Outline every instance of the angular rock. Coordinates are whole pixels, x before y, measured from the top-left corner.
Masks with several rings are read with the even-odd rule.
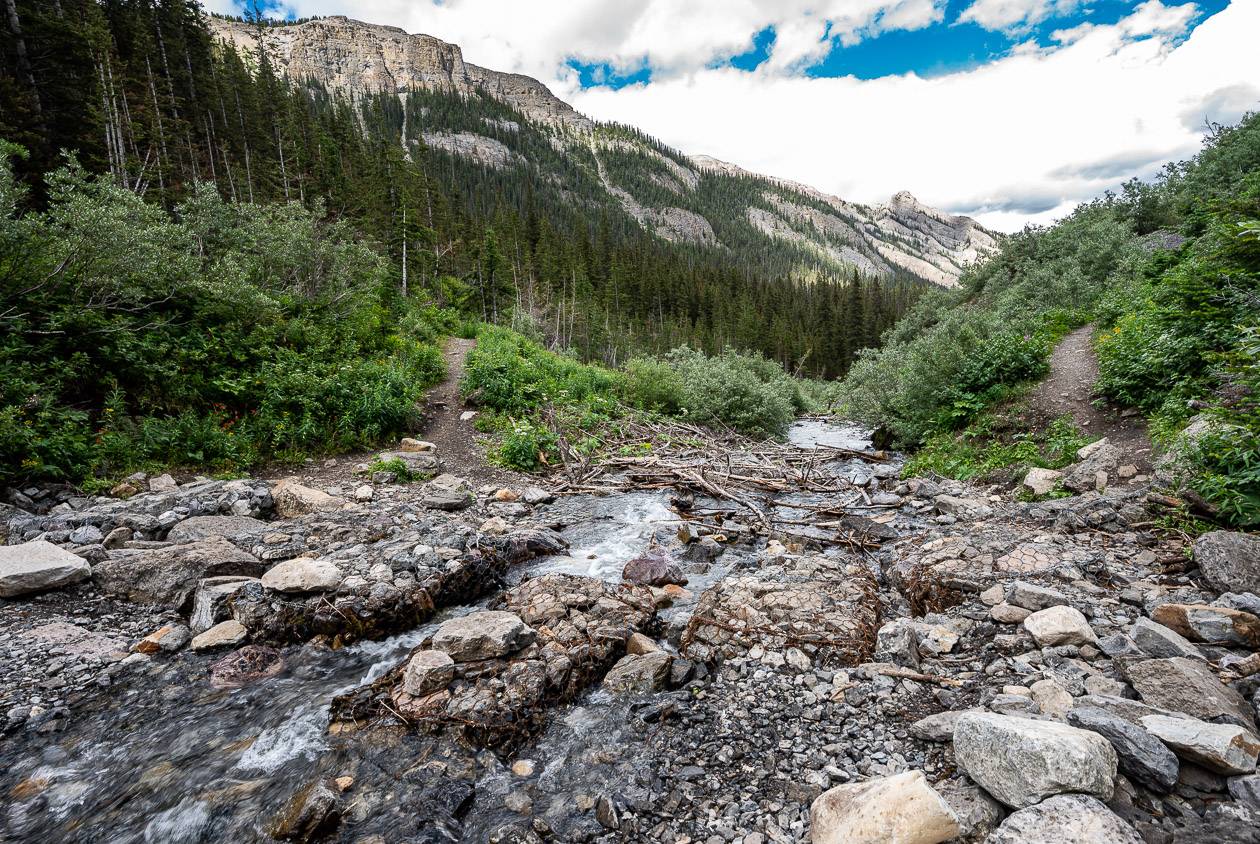
[[[958,719],[954,733],[954,753],[959,766],[977,783],[1004,804],[1016,808],[1026,807],[1053,795],[1068,792],[1083,792],[1108,801],[1112,796],[1117,766],[1117,756],[1110,743],[1098,734],[1059,723],[986,713],[966,713]]]
[[[233,575],[255,577],[262,574],[263,562],[219,537],[202,541],[157,549],[113,552],[110,559],[102,562],[93,568],[93,580],[101,590],[141,604],[154,604],[181,609],[188,603],[199,581],[210,576]]]
[[[657,547],[652,547],[639,556],[628,561],[623,568],[623,580],[632,583],[656,587],[671,585],[685,586],[688,582],[680,567],[664,549]]]
[[[161,493],[173,492],[178,489],[178,485],[174,479],[170,474],[163,474],[150,479],[149,478],[148,485],[150,492]]]
[[[382,462],[389,462],[395,460],[400,460],[413,475],[431,475],[440,472],[442,467],[441,461],[434,452],[389,451],[380,453],[377,458]]]
[[[245,627],[235,620],[229,619],[215,625],[193,637],[190,645],[191,651],[202,652],[227,647],[234,647],[244,643],[248,637],[248,632]]]
[[[1198,564],[1203,577],[1215,590],[1222,592],[1249,592],[1260,596],[1260,536],[1226,531],[1213,531],[1200,536],[1195,542],[1193,548],[1194,559]]]
[[[944,743],[951,742],[957,721],[966,712],[979,710],[948,710],[921,718],[910,726],[910,731],[913,736],[923,740]]]
[[[1034,612],[1054,607],[1068,604],[1067,597],[1058,591],[1020,580],[1012,584],[1007,602]]]
[[[1010,604],[1006,603],[1000,603],[990,609],[990,617],[995,621],[1005,624],[1019,624],[1026,620],[1031,613],[1028,609]]]
[[[167,541],[179,544],[199,541],[215,537],[230,539],[237,537],[250,538],[258,537],[269,530],[269,525],[265,521],[248,517],[215,515],[213,516],[197,516],[186,519],[173,527],[167,535]]]
[[[1143,616],[1137,620],[1130,631],[1133,642],[1144,655],[1154,658],[1164,658],[1179,657],[1203,660],[1204,656],[1197,647],[1175,631]]]
[[[1228,608],[1209,605],[1192,605],[1168,603],[1156,607],[1151,615],[1154,620],[1193,641],[1230,646],[1240,646],[1252,649],[1260,649],[1260,619],[1250,613]]]
[[[276,483],[271,492],[276,512],[281,518],[293,518],[310,513],[334,511],[342,508],[345,503],[342,499],[332,496],[325,492],[302,485],[295,478],[286,478]]]
[[[436,451],[436,447],[433,443],[412,438],[403,438],[400,442],[398,450],[403,452],[414,453],[432,452]]]
[[[0,546],[0,597],[12,598],[27,594],[71,585],[88,579],[92,573],[91,567],[85,559],[62,549],[46,540],[36,540],[31,542],[10,546]]]
[[[137,643],[133,650],[143,654],[155,654],[160,652],[173,653],[181,649],[188,644],[191,638],[191,633],[186,625],[178,624],[164,626],[148,635]]]
[[[403,689],[408,695],[419,696],[428,695],[446,688],[455,679],[455,662],[447,653],[437,650],[420,650],[412,654],[403,675]]]
[[[72,544],[79,545],[92,545],[102,543],[104,539],[104,535],[100,529],[93,525],[84,525],[70,532],[69,540]]]
[[[1107,442],[1090,451],[1078,464],[1068,467],[1061,482],[1064,487],[1075,492],[1081,493],[1099,488],[1100,474],[1102,477],[1102,487],[1106,486],[1106,476],[1114,475],[1119,465],[1120,455],[1119,449]]]
[[[1153,735],[1170,747],[1180,756],[1208,769],[1228,776],[1249,774],[1256,770],[1257,759],[1260,754],[1260,739],[1255,734],[1236,725],[1208,723],[1201,720],[1150,714],[1142,719],[1143,726]]]
[[[424,486],[420,499],[421,503],[428,508],[448,512],[455,512],[465,509],[474,503],[475,499],[465,483],[460,479],[447,475],[442,475]]]
[[[918,639],[912,622],[907,619],[898,619],[882,626],[877,633],[875,660],[883,662],[888,662],[908,668],[917,669],[919,665]]]
[[[1120,770],[1133,780],[1161,793],[1171,792],[1178,779],[1179,766],[1176,756],[1160,741],[1143,728],[1100,708],[1078,705],[1067,713],[1067,720],[1071,725],[1097,733],[1107,739],[1116,751]]]
[[[947,802],[929,784],[921,771],[916,770],[863,782],[840,785],[825,792],[813,801],[810,812],[813,844],[939,844],[957,837],[961,831],[959,818]]]
[[[1143,660],[1127,666],[1126,670],[1129,681],[1144,702],[1174,712],[1180,712],[1202,720],[1226,720],[1252,730],[1255,726],[1250,706],[1237,692],[1223,684],[1210,668],[1200,661],[1181,658]]]
[[[1073,700],[1070,694],[1058,683],[1053,679],[1046,678],[1035,682],[1030,687],[1031,697],[1042,714],[1057,720],[1062,720],[1073,705]]]
[[[668,653],[659,650],[651,652],[626,656],[617,662],[604,678],[603,686],[611,692],[636,694],[651,693],[662,688],[668,675],[672,658]]]
[[[1082,794],[1064,794],[1049,798],[1038,804],[1013,813],[986,840],[986,844],[1093,844],[1145,844],[1144,839],[1130,826],[1098,800]]]
[[[1023,488],[1036,497],[1045,495],[1053,491],[1063,476],[1063,472],[1039,467],[1032,467],[1027,472],[1022,483]]]
[[[262,575],[261,584],[264,588],[277,592],[286,593],[324,592],[336,590],[342,581],[343,574],[336,564],[327,559],[295,558],[280,563],[268,570]]]
[[[1082,645],[1095,643],[1097,639],[1084,615],[1074,608],[1067,606],[1055,606],[1032,614],[1024,620],[1023,625],[1040,647],[1048,647],[1060,645]]]
[[[195,634],[209,629],[217,623],[230,617],[229,599],[247,584],[260,582],[257,578],[234,576],[204,578],[197,585],[193,598],[193,607],[190,619],[190,627]]]
[[[272,820],[268,829],[272,837],[281,840],[307,842],[319,840],[336,828],[340,820],[341,810],[339,800],[332,788],[322,781],[316,781],[299,790]]]
[[[536,632],[523,621],[519,615],[504,611],[480,611],[446,621],[436,631],[433,638],[433,647],[448,654],[456,662],[470,662],[506,656],[531,644],[536,637]]]
[[[988,518],[993,512],[992,507],[982,501],[946,495],[939,495],[934,499],[935,507],[939,513],[967,519],[977,519]]]

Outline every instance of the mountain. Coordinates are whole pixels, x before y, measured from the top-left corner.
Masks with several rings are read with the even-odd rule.
[[[970,218],[949,215],[919,203],[909,192],[899,192],[886,204],[869,206],[853,203],[800,184],[753,173],[706,156],[686,156],[631,128],[589,120],[533,78],[486,69],[466,62],[458,46],[427,35],[410,35],[398,28],[368,24],[338,16],[288,24],[261,25],[218,17],[209,19],[212,34],[252,62],[265,62],[292,81],[344,94],[361,103],[394,96],[400,104],[399,140],[410,153],[419,143],[494,170],[536,169],[579,202],[595,193],[609,199],[642,228],[667,241],[732,252],[752,265],[765,264],[767,252],[795,276],[808,279],[814,271],[855,272],[870,277],[907,277],[953,287],[966,266],[997,248],[996,237]],[[425,93],[458,97],[467,107],[463,110],[439,107]],[[487,98],[509,108],[510,116],[486,107]],[[556,167],[552,152],[561,154],[572,166]]]

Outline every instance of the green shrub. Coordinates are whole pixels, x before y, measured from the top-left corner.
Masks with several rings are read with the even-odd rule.
[[[742,433],[757,436],[777,436],[783,434],[798,410],[805,408],[805,398],[800,386],[777,365],[759,355],[743,354],[729,349],[713,358],[688,347],[680,347],[667,354],[663,359],[677,374],[682,384],[682,400],[678,415],[688,420],[708,424],[722,424]]]
[[[684,401],[684,383],[675,369],[663,361],[650,358],[633,358],[626,363],[622,388],[623,395],[628,403],[641,409],[675,416],[680,410]]]
[[[519,422],[505,435],[496,452],[500,463],[512,469],[529,472],[536,471],[545,465],[554,464],[558,456],[556,437],[551,431],[540,425],[528,422]]]
[[[368,466],[368,472],[372,474],[383,472],[390,474],[395,482],[399,484],[406,484],[426,477],[421,473],[412,471],[401,458],[392,458],[388,460],[375,459]]]

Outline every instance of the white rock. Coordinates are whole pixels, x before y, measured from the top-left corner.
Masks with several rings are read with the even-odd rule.
[[[1260,747],[1260,739],[1249,731],[1232,724],[1217,724],[1189,718],[1149,715],[1142,718],[1142,725],[1151,733],[1171,748],[1177,755],[1209,769],[1228,776],[1248,774],[1256,770]]]
[[[357,501],[364,502],[371,501],[374,496],[374,489],[371,485],[365,484],[357,487],[354,493],[354,496]]]
[[[91,567],[86,560],[44,540],[36,540],[14,546],[0,546],[0,597],[11,598],[30,593],[66,586],[86,580],[91,576]]]
[[[170,474],[163,474],[148,480],[149,491],[158,493],[173,492],[178,489],[178,485]]]
[[[957,815],[940,795],[929,785],[921,771],[916,770],[864,782],[845,784],[831,789],[815,799],[811,807],[812,841],[816,844],[938,844],[957,837],[961,831]]]
[[[986,844],[1081,844],[1146,844],[1141,836],[1102,803],[1092,797],[1078,794],[1065,794],[1052,797],[1036,805],[1013,813],[986,840]]]
[[[1096,643],[1097,639],[1084,615],[1074,608],[1066,606],[1057,606],[1036,612],[1026,618],[1023,623],[1025,628],[1040,647],[1063,645],[1080,645]]]
[[[332,496],[325,492],[302,485],[294,478],[286,478],[276,483],[272,490],[272,494],[276,512],[281,518],[292,518],[314,512],[324,512],[340,509],[344,503],[341,499]]]
[[[279,592],[290,593],[330,591],[337,589],[342,580],[342,572],[333,562],[323,559],[297,558],[282,562],[264,573],[261,579],[262,587]]]
[[[1036,496],[1046,495],[1054,489],[1064,474],[1059,471],[1037,467],[1033,467],[1028,470],[1023,481],[1023,487]]]

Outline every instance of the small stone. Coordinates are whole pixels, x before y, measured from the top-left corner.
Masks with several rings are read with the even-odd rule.
[[[363,502],[367,502],[372,500],[375,494],[374,488],[371,485],[365,484],[356,488],[354,492],[354,497],[356,501]]]
[[[1260,537],[1237,532],[1213,531],[1200,536],[1195,542],[1193,548],[1194,560],[1198,564],[1204,579],[1218,592],[1249,592],[1260,596]]]
[[[1043,679],[1032,684],[1030,688],[1030,697],[1037,705],[1042,714],[1061,721],[1073,705],[1072,696],[1056,682],[1052,679]]]
[[[150,655],[161,652],[172,653],[179,650],[189,643],[191,636],[189,628],[181,624],[173,624],[164,626],[151,633],[135,645],[133,650],[139,653]]]
[[[420,440],[412,438],[403,438],[400,442],[398,450],[407,453],[420,453],[436,451],[436,445],[430,442]]]
[[[536,769],[536,764],[533,760],[527,759],[518,759],[511,765],[511,769],[514,775],[524,778],[532,776]]]
[[[654,640],[640,633],[636,632],[631,634],[626,643],[626,653],[633,655],[637,655],[655,652],[661,650]]]
[[[1006,592],[1006,587],[1002,584],[997,584],[983,591],[979,594],[980,600],[987,606],[992,607],[1005,602]]]
[[[1019,606],[1034,612],[1054,607],[1069,604],[1066,596],[1055,590],[1043,587],[1023,581],[1016,581],[1011,587],[1009,603]]]
[[[343,793],[353,787],[355,781],[354,777],[348,775],[344,775],[334,779],[334,784],[338,790]]]
[[[1156,607],[1152,613],[1152,619],[1193,641],[1230,646],[1239,646],[1255,650],[1260,648],[1260,619],[1250,613],[1225,607],[1168,603]]]
[[[1025,608],[1006,603],[1000,603],[990,609],[990,617],[997,622],[1005,624],[1018,624],[1023,622],[1032,612]]]
[[[669,672],[671,657],[667,652],[659,651],[626,656],[617,662],[604,678],[603,686],[610,691],[621,693],[648,693],[661,689]]]
[[[1097,642],[1096,637],[1083,614],[1074,608],[1067,606],[1056,606],[1031,614],[1022,624],[1041,648],[1061,645],[1082,645]]]
[[[1022,484],[1023,488],[1035,496],[1043,496],[1053,491],[1063,476],[1063,472],[1039,467],[1032,467],[1027,471]]]
[[[193,638],[189,647],[195,652],[201,652],[224,647],[233,647],[242,643],[248,638],[248,630],[237,621],[230,619],[216,624]]]
[[[499,536],[504,534],[509,530],[509,526],[505,519],[499,516],[494,516],[481,523],[478,529],[480,533],[492,536]]]
[[[70,532],[69,541],[76,545],[90,545],[102,543],[104,539],[104,535],[100,529],[92,525],[84,525]]]
[[[163,474],[152,478],[148,481],[148,485],[150,492],[159,493],[166,493],[178,491],[178,485],[174,479],[170,474]]]

